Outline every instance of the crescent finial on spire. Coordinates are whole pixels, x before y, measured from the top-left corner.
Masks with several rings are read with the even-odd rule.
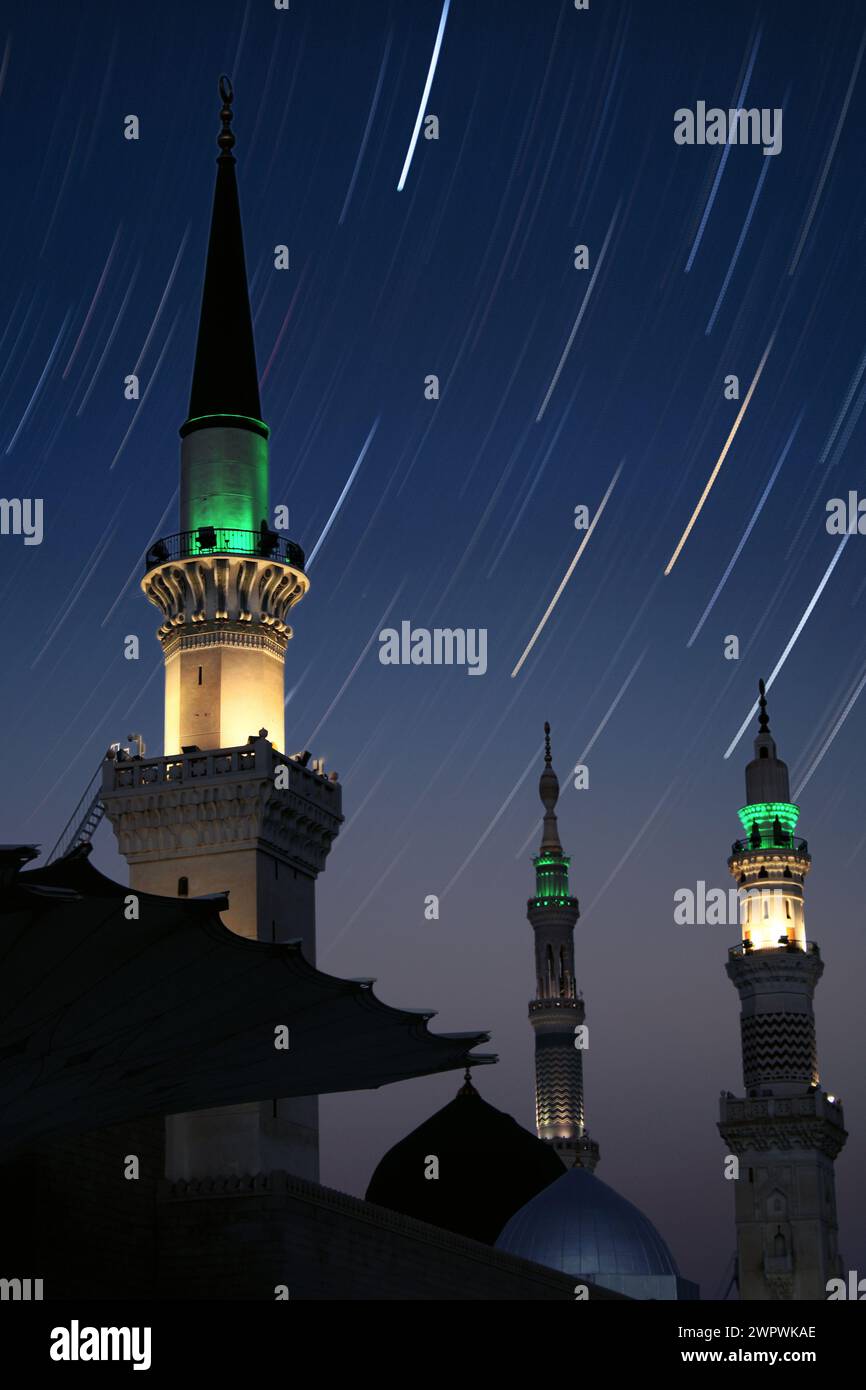
[[[219,80],[219,94],[223,103],[220,114],[221,124],[221,129],[216,141],[221,151],[221,157],[229,157],[236,142],[236,138],[231,128],[233,113],[232,107],[234,96],[233,86],[229,77],[223,73]]]
[[[559,795],[559,783],[552,766],[552,758],[549,722],[545,722],[545,746],[544,765],[539,782],[539,795],[545,810],[545,824],[544,843],[549,848],[559,841],[556,826],[555,809]]]
[[[759,727],[761,732],[769,732],[769,725],[767,711],[767,705],[764,680],[760,679],[758,684],[759,688],[759,707],[760,711],[759,718]]]

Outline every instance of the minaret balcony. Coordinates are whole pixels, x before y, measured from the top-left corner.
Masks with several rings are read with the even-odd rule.
[[[809,858],[808,840],[785,832],[776,835],[760,833],[734,841],[732,845],[732,856],[769,850],[792,851],[799,856]]]
[[[818,943],[809,940],[803,943],[790,939],[783,940],[780,935],[779,941],[772,946],[756,947],[749,942],[742,942],[728,949],[728,958],[733,961],[746,958],[764,956],[778,952],[796,952],[816,957],[820,960],[820,952]]]
[[[146,569],[141,586],[146,596],[161,612],[165,620],[157,632],[168,659],[183,645],[223,641],[264,646],[281,660],[292,633],[287,623],[288,612],[308,591],[304,551],[297,544],[263,527],[260,531],[205,526],[159,540],[147,550]]]
[[[737,1097],[728,1092],[721,1092],[719,1129],[731,1152],[738,1155],[750,1152],[757,1153],[781,1149],[792,1155],[799,1149],[818,1149],[833,1160],[841,1150],[847,1137],[841,1101],[817,1087],[811,1087],[803,1093],[790,1096]]]
[[[580,1015],[581,1022],[584,1016],[584,1005],[581,997],[562,997],[536,998],[530,1001],[528,1006],[529,1016],[545,1014],[549,1012],[555,1013]]]
[[[157,540],[147,551],[145,562],[146,572],[168,563],[185,559],[223,555],[248,556],[280,562],[302,572],[305,561],[304,551],[297,543],[268,530],[251,531],[233,528],[205,526]]]

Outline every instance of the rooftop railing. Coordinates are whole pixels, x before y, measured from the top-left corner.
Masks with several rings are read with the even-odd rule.
[[[129,757],[128,751],[102,764],[104,775],[102,790],[108,792],[154,785],[190,783],[197,779],[244,773],[271,776],[279,765],[290,765],[303,771],[304,779],[315,777],[324,782],[337,781],[336,773],[325,774],[323,762],[317,759],[308,767],[310,755],[305,753],[284,754],[275,749],[265,736],[249,739],[248,744],[226,749],[203,750],[193,746],[186,747],[179,753],[154,757]]]

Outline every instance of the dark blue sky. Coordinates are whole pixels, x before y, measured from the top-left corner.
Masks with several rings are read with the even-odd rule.
[[[723,970],[736,928],[675,926],[673,893],[700,880],[723,888],[752,733],[724,758],[754,699],[756,679],[774,669],[841,544],[824,526],[827,500],[864,489],[864,18],[862,5],[634,3],[452,3],[428,110],[440,118],[439,141],[419,140],[403,193],[397,190],[441,14],[439,0],[386,4],[153,3],[5,6],[0,23],[0,141],[4,194],[0,236],[0,453],[4,496],[44,498],[43,545],[0,536],[3,743],[0,839],[53,842],[109,742],[141,729],[152,752],[162,748],[160,620],[138,591],[139,559],[154,534],[176,531],[177,429],[186,414],[216,151],[218,73],[234,78],[238,167],[265,418],[271,426],[272,501],[291,507],[290,535],[312,550],[376,421],[371,447],[314,564],[287,658],[287,743],[323,755],[342,777],[347,822],[318,888],[320,965],[340,975],[373,975],[388,1003],[436,1007],[442,1032],[488,1026],[502,1062],[477,1078],[483,1095],[531,1127],[533,1119],[529,897],[537,769],[546,717],[563,786],[559,820],[582,910],[576,954],[591,1027],[585,1090],[603,1178],[647,1210],[705,1296],[713,1296],[735,1243],[716,1123],[719,1090],[741,1088],[737,997]],[[837,1166],[845,1268],[866,1268],[863,1037],[866,695],[854,700],[866,670],[866,537],[852,535],[770,692],[770,715],[815,860],[807,888],[807,936],[819,942],[828,968],[815,998],[822,1081],[843,1098],[851,1138]],[[454,1094],[456,1075],[324,1101],[324,1181],[360,1193],[383,1149]],[[673,142],[675,108],[733,105],[748,74],[747,105],[783,109],[783,151],[770,159],[752,148],[687,147]],[[417,625],[487,628],[488,672],[381,666],[375,633],[405,618]],[[595,512],[621,463],[616,485],[580,562],[518,678],[510,674],[576,551],[575,506]],[[670,576],[662,577],[770,343],[760,380],[713,488]],[[763,507],[698,638],[687,645],[788,446]],[[566,776],[609,713],[588,757],[590,788],[576,793]],[[101,829],[96,864],[121,877],[110,830]],[[584,313],[541,420],[537,419],[596,270]],[[444,893],[439,922],[424,920],[424,897]],[[124,400],[124,377],[139,372],[142,402]],[[140,636],[141,661],[124,661],[123,637]],[[589,245],[590,271],[573,268],[576,244]],[[273,247],[289,246],[290,270],[274,270]],[[740,376],[740,402],[723,397],[728,374]],[[428,374],[441,377],[439,402],[423,397]],[[127,115],[140,118],[139,141],[122,138]],[[739,636],[740,660],[724,659],[727,635]]]

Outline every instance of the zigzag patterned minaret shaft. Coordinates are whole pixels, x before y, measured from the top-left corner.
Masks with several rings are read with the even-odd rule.
[[[760,681],[760,718],[754,758],[746,767],[746,805],[738,812],[746,837],[735,842],[727,865],[739,888],[743,942],[728,951],[727,973],[740,994],[744,1098],[723,1093],[719,1129],[739,1167],[734,1186],[738,1249],[738,1282],[741,1299],[826,1299],[828,1280],[839,1274],[834,1162],[846,1139],[841,1104],[820,1089],[812,995],[824,968],[817,945],[805,937],[804,881],[812,865],[807,842],[794,835],[800,809],[790,802],[788,768],[779,758],[769,727],[764,686]]]
[[[529,1017],[535,1033],[536,1077],[536,1119],[538,1136],[553,1145],[567,1167],[580,1166],[593,1170],[599,1159],[598,1145],[587,1135],[583,1091],[584,1003],[575,981],[573,930],[579,916],[578,900],[570,895],[568,877],[569,861],[560,843],[555,809],[559,794],[559,783],[552,766],[549,724],[545,724],[545,762],[538,789],[545,811],[540,851],[533,861],[536,875],[536,895],[528,901],[527,915],[535,935],[536,996],[529,1006]]]

